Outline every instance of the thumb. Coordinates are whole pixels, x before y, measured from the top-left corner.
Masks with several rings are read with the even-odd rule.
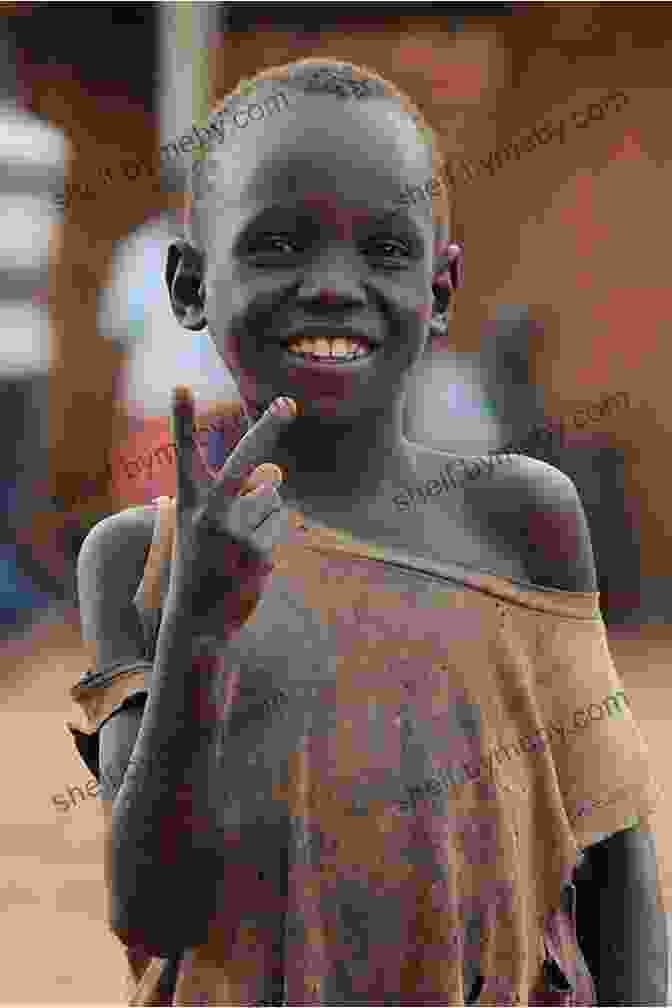
[[[157,498],[157,513],[153,537],[146,563],[141,584],[138,590],[138,596],[144,609],[149,610],[159,609],[161,602],[161,593],[166,571],[169,567],[173,546],[175,523],[175,498],[164,497]]]

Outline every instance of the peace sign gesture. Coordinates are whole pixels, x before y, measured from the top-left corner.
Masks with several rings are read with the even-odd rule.
[[[209,634],[226,638],[247,620],[256,607],[271,569],[270,559],[273,546],[285,528],[286,514],[276,489],[283,480],[282,470],[272,463],[263,461],[271,456],[280,434],[296,417],[296,403],[284,397],[279,397],[239,441],[219,473],[205,490],[197,485],[193,472],[194,432],[194,402],[190,389],[180,385],[173,392],[172,412],[176,457],[176,507],[170,578],[166,608],[188,621],[192,634]]]

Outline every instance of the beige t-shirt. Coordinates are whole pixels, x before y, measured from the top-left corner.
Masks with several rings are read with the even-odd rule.
[[[574,870],[581,848],[648,817],[661,795],[650,773],[647,752],[608,650],[597,594],[531,587],[502,576],[434,562],[359,541],[340,531],[306,526],[299,512],[289,512],[291,531],[273,551],[274,571],[258,608],[237,637],[211,711],[222,723],[212,801],[227,865],[217,885],[219,910],[209,925],[208,940],[172,963],[130,950],[129,1004],[595,1004],[594,986],[576,941]],[[155,553],[138,596],[148,636],[147,664],[93,672],[71,692],[87,717],[73,733],[83,757],[103,721],[124,703],[143,702],[166,578]],[[165,500],[161,511],[167,556],[173,510]]]

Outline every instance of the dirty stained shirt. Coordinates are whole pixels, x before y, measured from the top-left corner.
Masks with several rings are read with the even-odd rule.
[[[168,961],[129,947],[128,1004],[407,1004],[596,1004],[594,985],[576,940],[574,870],[582,848],[646,818],[658,805],[661,790],[649,771],[648,754],[609,652],[597,594],[538,588],[509,578],[417,557],[355,539],[342,531],[307,526],[299,512],[290,512],[291,532],[273,551],[274,572],[256,611],[230,645],[210,713],[221,721],[211,803],[225,860],[207,940]],[[99,779],[97,734],[102,723],[123,706],[146,701],[161,607],[141,611],[148,639],[146,662],[88,672],[71,690],[82,717],[69,725],[81,757]]]

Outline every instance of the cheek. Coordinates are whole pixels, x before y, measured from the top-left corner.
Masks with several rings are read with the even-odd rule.
[[[392,343],[399,348],[394,355],[397,359],[401,353],[401,367],[405,371],[412,367],[423,353],[429,336],[429,320],[431,316],[431,303],[418,300],[416,295],[415,303],[404,309],[398,316],[398,331]]]
[[[428,334],[429,327],[434,309],[434,295],[432,289],[432,275],[423,276],[423,281],[413,293],[413,300],[408,304],[407,313],[409,320],[408,324],[414,329],[419,329],[423,335]]]
[[[417,263],[410,270],[400,272],[395,278],[394,274],[388,278],[374,278],[370,284],[380,299],[384,300],[394,313],[406,325],[418,326],[428,322],[431,318],[433,301],[432,284],[432,275],[430,271],[430,262],[428,258],[421,263]]]
[[[267,331],[278,325],[279,311],[277,303],[274,308],[267,296],[251,294],[232,284],[224,307],[220,296],[212,330],[216,335],[216,345],[219,355],[234,378],[240,394],[251,413],[254,413],[254,404],[272,398],[273,392],[272,382],[264,372],[263,354],[259,353],[259,339],[272,338],[266,336]]]
[[[220,331],[220,344],[222,348],[222,356],[229,369],[233,371],[238,371],[241,366],[241,349],[243,345],[243,335],[240,327],[234,324],[232,319],[227,319],[226,324]]]
[[[226,364],[231,370],[236,370],[239,365],[246,310],[246,304],[243,293],[230,275],[219,272],[215,283],[206,285],[207,293],[206,312],[208,323],[219,353]]]

